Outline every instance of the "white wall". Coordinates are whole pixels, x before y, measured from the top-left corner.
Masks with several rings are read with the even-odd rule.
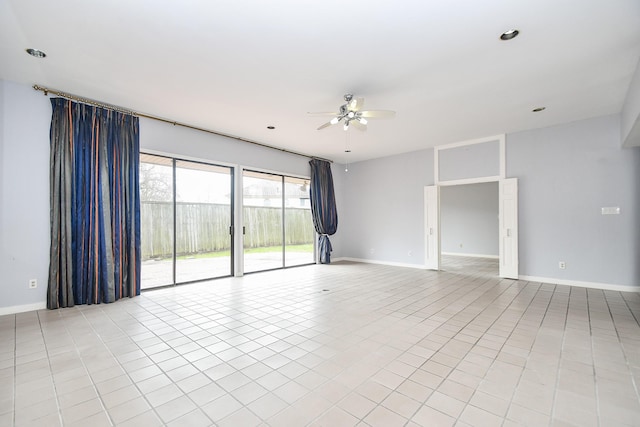
[[[0,273],[0,314],[46,307],[50,236],[49,223],[49,129],[51,117],[51,108],[49,99],[26,85],[0,80]],[[171,125],[148,119],[140,119],[140,138],[141,150],[192,159],[222,163],[227,165],[244,166],[298,176],[310,176],[309,158],[286,153],[186,128]],[[343,210],[340,171],[344,169],[339,165],[333,165],[339,221]],[[340,256],[340,230],[331,240],[334,248],[333,257]],[[34,278],[38,280],[38,289],[28,289],[28,281]]]
[[[493,182],[485,183],[449,186],[442,186],[440,193],[441,229],[441,252],[450,253],[481,256],[497,257],[499,253],[498,200],[498,182]]]

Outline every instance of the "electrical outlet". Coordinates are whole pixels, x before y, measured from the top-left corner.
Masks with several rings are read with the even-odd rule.
[[[410,249],[408,252],[408,256],[411,257],[412,257],[413,253]]]
[[[559,269],[566,269],[566,263],[564,261],[560,261],[559,264]]]
[[[29,287],[30,289],[34,289],[37,288],[37,279],[30,279],[29,282]]]
[[[371,248],[370,250],[370,254],[374,254],[375,252],[375,248]]]

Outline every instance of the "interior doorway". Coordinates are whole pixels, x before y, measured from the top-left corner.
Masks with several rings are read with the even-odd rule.
[[[443,186],[440,191],[441,261],[441,270],[455,273],[478,274],[487,277],[497,277],[499,273],[499,218],[498,181],[491,182]]]
[[[518,279],[519,264],[518,259],[518,178],[506,178],[506,139],[504,134],[495,136],[434,147],[434,185],[424,187],[424,216],[425,269],[441,270],[441,256],[440,192],[443,187],[498,182],[498,213],[499,277],[504,278]]]
[[[499,277],[514,279],[518,279],[519,264],[518,259],[518,182],[517,178],[507,179],[490,179],[452,183],[447,185],[456,185],[498,181],[498,227],[499,249]],[[425,218],[424,222],[425,264],[426,269],[441,270],[441,241],[440,198],[441,189],[445,186],[436,185],[424,187],[424,212]]]
[[[488,258],[472,257],[457,255],[450,255],[442,254],[442,261],[441,270],[451,273],[458,274],[462,274],[473,277],[491,278],[495,278],[499,276],[499,258]]]

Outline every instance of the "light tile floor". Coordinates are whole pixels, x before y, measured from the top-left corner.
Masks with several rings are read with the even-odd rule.
[[[640,426],[640,294],[497,279],[495,261],[466,259],[473,263],[472,274],[450,262],[442,272],[348,263],[302,267],[152,291],[113,304],[34,312],[0,317],[0,426],[259,426],[517,426]]]

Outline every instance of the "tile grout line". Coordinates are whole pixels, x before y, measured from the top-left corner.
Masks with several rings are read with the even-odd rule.
[[[631,373],[630,365],[628,355],[625,349],[625,345],[621,337],[615,322],[615,316],[614,316],[609,303],[609,299],[607,297],[608,293],[606,291],[602,291],[608,310],[612,323],[613,327],[616,332],[616,336],[620,345],[621,350],[624,356],[625,361],[625,365],[627,368],[627,372]],[[630,375],[630,379],[634,389],[636,393],[636,398],[640,403],[640,394],[637,382],[636,381],[634,375]],[[625,305],[628,309],[628,306],[625,300]],[[636,321],[635,317],[632,312],[632,315]],[[617,294],[621,296],[618,292]],[[595,362],[594,367],[595,369]],[[621,299],[624,300],[624,298]]]
[[[508,419],[508,415],[510,410],[514,403],[513,398],[519,389],[526,367],[530,360],[531,354],[537,340],[542,325],[551,305],[552,295],[547,300],[544,313],[540,315],[537,327],[538,329],[528,351],[528,354],[525,360],[525,364],[519,377],[514,392],[511,396],[505,417],[504,416],[503,425]],[[537,288],[526,310],[524,310],[521,321],[526,312],[535,302],[541,292],[550,292],[545,289],[545,284],[541,283],[537,283]],[[535,412],[539,412],[532,409],[526,408]],[[549,424],[551,424],[551,416],[550,420]],[[531,281],[526,283],[531,284]],[[555,285],[554,287],[554,293],[555,291]]]
[[[589,292],[588,290],[585,290],[586,298],[586,303],[587,307],[586,311],[589,321],[589,333],[591,356],[592,370],[594,390],[596,401],[597,426],[601,425],[601,406],[599,394],[598,377],[596,370],[595,355],[594,338],[590,303]]]
[[[483,309],[478,313],[470,320],[466,323],[464,327],[460,327],[456,334],[456,335],[480,316],[489,308],[491,303],[497,299],[503,294],[511,289],[511,287],[506,287],[501,294],[497,295],[493,300],[485,304]],[[480,299],[492,289],[499,285],[504,280],[498,280],[491,288],[486,290],[480,295],[464,307],[467,308],[478,301]],[[485,330],[484,334],[490,327],[496,323],[504,312],[504,309],[501,314],[497,316],[489,326]],[[489,282],[495,278],[490,278],[476,286],[476,289],[480,288],[488,282]],[[440,347],[441,350],[448,343],[454,340],[455,335],[449,338],[445,344],[444,342]],[[451,320],[453,318],[465,309],[460,309],[456,314],[451,316],[447,321]],[[523,291],[525,287],[523,287],[520,291],[513,296],[512,301]],[[456,365],[456,367],[451,367],[452,372],[461,363],[463,359],[461,359]],[[421,364],[416,370],[425,365],[430,359],[430,358]],[[412,417],[416,415],[420,408],[417,408]],[[446,324],[445,320],[439,327],[441,327]],[[479,337],[475,342],[474,345],[476,345],[480,339]],[[422,404],[422,405],[426,405],[426,399]],[[465,402],[465,406],[469,405],[469,402]],[[459,421],[459,416],[455,418]],[[434,313],[432,316],[436,315],[438,313]],[[480,276],[476,277],[480,279]],[[470,353],[467,351],[467,355]],[[438,411],[437,409],[433,408],[433,409]],[[434,352],[437,353],[439,350]],[[448,416],[448,414],[444,414]]]
[[[131,378],[130,373],[126,368],[125,370],[123,363],[113,353],[107,344],[103,342],[106,348],[108,348],[110,353],[114,359],[123,370],[128,378],[138,391],[140,395],[148,405],[153,412],[157,417],[164,425],[166,424],[156,409],[156,407],[151,404],[143,391],[139,388],[138,383]],[[145,355],[144,357],[148,357],[153,362],[152,366],[156,366],[165,376],[168,372],[159,367],[157,363],[151,359],[149,355],[145,352],[143,348],[139,346],[137,342],[131,338],[131,336],[126,333],[106,312],[105,314],[117,328],[135,344]],[[183,393],[183,396],[187,397],[196,407],[196,408],[200,409],[200,406],[194,402],[188,395],[187,393],[184,393],[180,387],[172,379],[172,383],[176,385]],[[159,339],[164,343],[165,341],[159,336],[145,325],[145,329]],[[161,321],[166,324],[166,322],[160,318],[155,314],[144,308],[145,311],[150,314],[155,318]],[[160,406],[182,397],[182,396],[170,400],[158,406]],[[123,421],[126,421],[136,417],[142,414],[133,415],[135,416]],[[193,363],[187,359],[188,365],[193,366]],[[199,345],[203,350],[204,348],[190,338],[189,339],[193,342]],[[181,416],[169,421],[172,422],[181,417]],[[136,300],[136,304],[139,308],[140,306]],[[194,366],[194,368],[201,372],[198,368]],[[182,416],[186,415],[192,411],[182,415]],[[184,333],[183,336],[188,337]],[[209,418],[208,414],[204,414]],[[215,383],[214,379],[211,381]],[[183,357],[185,355],[179,355]],[[152,377],[144,379],[150,379]],[[139,381],[141,382],[145,380]]]
[[[16,426],[15,425],[16,421],[16,414],[17,410],[16,405],[17,378],[17,353],[18,331],[17,322],[18,324],[17,314],[13,314],[14,324],[14,338],[13,345],[14,343],[13,360],[13,404],[12,425]]]
[[[517,322],[516,321],[508,336],[506,337],[505,342],[500,348],[502,349],[513,335],[528,310],[534,303],[538,294],[543,287],[542,284],[537,283],[537,288],[531,297],[527,306],[522,311]],[[531,350],[536,340],[534,340],[529,347],[527,358],[525,360],[525,364],[522,368],[522,371],[518,377],[515,387],[508,404],[502,423],[503,425],[508,419],[508,414],[513,402],[513,398],[520,382],[526,366],[526,361],[528,361]],[[531,282],[526,282],[522,289],[521,293],[527,289],[525,287],[532,286]],[[495,357],[491,365],[492,367],[497,359]],[[541,325],[544,318],[543,315],[540,322]],[[477,391],[477,389],[475,389],[474,396]],[[498,351],[498,355],[499,353],[501,350]]]
[[[569,290],[569,294],[567,297],[566,308],[564,314],[564,319],[562,331],[562,337],[559,350],[558,361],[558,365],[556,370],[554,391],[553,396],[553,401],[550,418],[550,425],[554,424],[553,423],[557,404],[557,396],[559,388],[560,378],[561,363],[565,340],[566,336],[567,320],[570,306],[569,302],[570,298],[570,287]],[[553,297],[557,294],[559,284],[555,286],[554,292],[552,296],[551,301],[553,301]]]
[[[108,418],[111,425],[115,426],[116,424],[111,415],[107,409],[102,399],[101,395],[93,378],[85,363],[81,353],[79,352],[77,347],[75,338],[69,329],[65,322],[65,329],[73,341],[74,343],[75,353],[78,354],[78,358],[89,379],[104,412]],[[96,332],[89,321],[86,318],[83,312],[85,310],[78,310],[76,309],[78,313],[91,328],[92,332]],[[61,313],[61,317],[65,317],[63,313]],[[58,393],[56,391],[56,398],[58,397]],[[100,338],[100,334],[95,334]],[[63,412],[60,410],[61,416]],[[100,341],[104,344],[103,340]],[[102,310],[101,306],[100,308],[101,312]],[[64,426],[64,423],[61,424]]]

